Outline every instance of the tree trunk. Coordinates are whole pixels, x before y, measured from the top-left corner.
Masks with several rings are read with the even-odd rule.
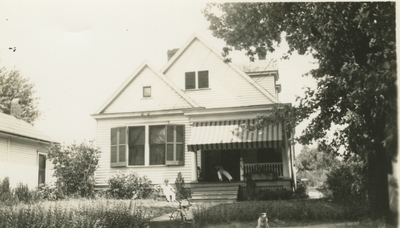
[[[368,154],[368,160],[367,158],[368,166],[367,176],[368,190],[368,199],[372,214],[372,219],[380,219],[384,218],[386,220],[390,219],[391,215],[389,205],[388,179],[388,171],[389,169],[386,154],[383,145],[379,144],[375,144],[375,151],[370,151]]]

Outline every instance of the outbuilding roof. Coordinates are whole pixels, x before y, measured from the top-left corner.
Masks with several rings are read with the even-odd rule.
[[[30,139],[43,141],[48,142],[55,142],[55,140],[51,138],[37,129],[33,126],[28,123],[13,116],[8,114],[0,113],[0,133],[4,133],[12,135]]]

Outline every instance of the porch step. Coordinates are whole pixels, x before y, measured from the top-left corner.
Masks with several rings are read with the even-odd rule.
[[[192,201],[196,202],[215,203],[234,203],[237,199],[239,187],[239,183],[231,182],[207,182],[205,183],[191,183],[192,197]]]

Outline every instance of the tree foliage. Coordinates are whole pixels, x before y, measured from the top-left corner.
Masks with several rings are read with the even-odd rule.
[[[308,146],[304,146],[298,156],[296,156],[295,165],[297,168],[297,178],[303,178],[308,179],[308,183],[312,186],[317,187],[322,186],[324,181],[326,180],[326,176],[333,168],[337,166],[340,162],[336,155],[333,151],[322,151],[317,148],[309,148]]]
[[[40,111],[38,109],[38,102],[39,98],[34,97],[34,84],[30,83],[28,79],[23,77],[17,70],[8,71],[4,68],[0,68],[0,110],[6,114],[10,114],[11,102],[14,98],[19,98],[22,108],[21,119],[29,123],[33,124],[37,119],[40,115]]]
[[[214,36],[225,40],[226,46],[223,50],[223,56],[227,57],[231,49],[244,50],[252,61],[255,55],[274,51],[277,44],[281,42],[282,33],[290,47],[284,58],[295,52],[311,55],[318,61],[318,68],[310,71],[308,75],[314,78],[317,83],[316,89],[309,88],[299,100],[295,117],[302,119],[309,118],[312,113],[316,114],[298,140],[304,144],[317,139],[323,145],[337,150],[342,146],[346,147],[346,155],[358,154],[367,164],[366,174],[368,186],[368,199],[375,217],[383,217],[389,215],[387,188],[387,173],[391,173],[391,162],[397,155],[397,82],[395,15],[395,2],[329,2],[325,3],[306,2],[302,3],[235,3],[209,4],[203,12],[209,23]],[[333,124],[342,126],[329,141],[326,135]]]
[[[97,167],[101,151],[96,147],[95,147],[92,142],[88,143],[84,142],[79,145],[75,143],[67,145],[52,144],[49,149],[49,158],[54,165],[54,175],[57,179],[56,186],[65,196],[76,195],[84,197],[92,196],[94,192],[94,186],[95,182],[94,177],[94,173]]]
[[[308,146],[304,146],[300,153],[296,158],[296,163],[295,163],[298,171],[313,171],[330,170],[336,165],[340,162],[339,161],[335,155],[333,153],[320,151],[316,148],[309,148]]]
[[[322,190],[325,196],[335,201],[344,203],[349,204],[362,206],[366,205],[367,199],[367,192],[366,179],[364,175],[366,167],[365,163],[361,160],[359,156],[355,155],[348,158],[332,168],[331,172],[327,173],[327,177],[322,188]]]

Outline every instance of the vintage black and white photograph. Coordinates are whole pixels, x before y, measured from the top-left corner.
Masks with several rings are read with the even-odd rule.
[[[82,1],[28,1],[0,0],[0,227],[9,228],[42,227],[78,228],[85,227],[110,228],[121,227],[203,227],[207,228],[280,227],[332,228],[337,227],[398,227],[398,115],[396,22],[397,6],[396,1],[292,2],[221,2],[171,0],[131,1],[88,0]]]

